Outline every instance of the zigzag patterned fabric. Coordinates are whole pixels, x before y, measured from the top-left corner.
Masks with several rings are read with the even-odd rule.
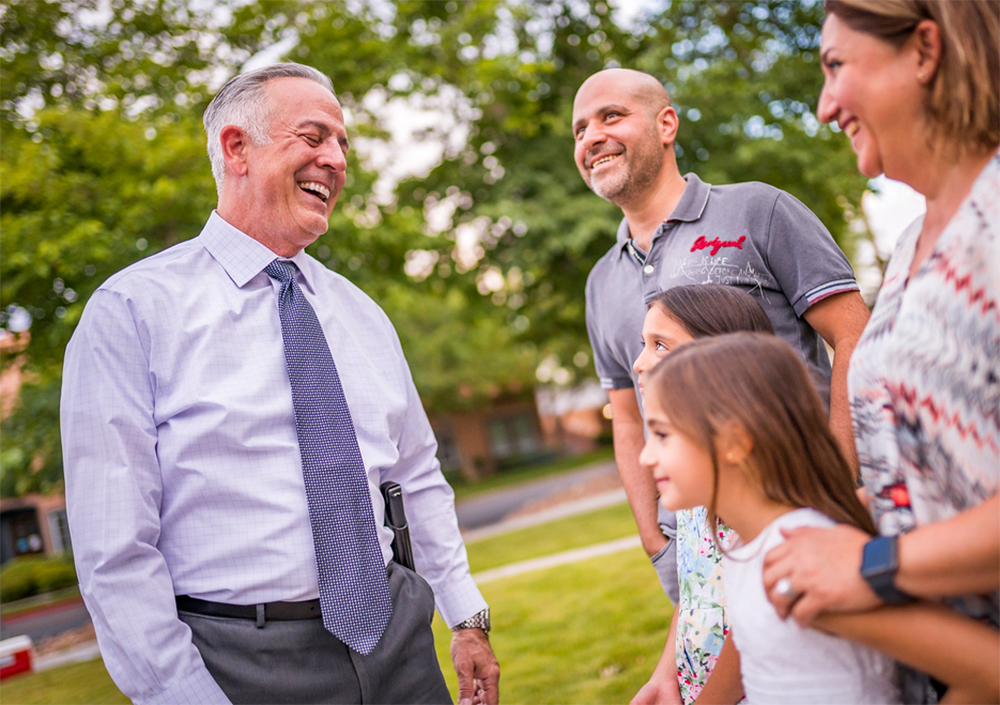
[[[910,281],[906,282],[922,224],[922,217],[904,232],[891,259],[872,316],[852,356],[848,385],[859,458],[876,523],[882,535],[894,535],[927,523],[944,520],[997,494],[1000,477],[1000,157],[999,153],[990,160],[930,254]],[[965,598],[951,604],[962,612],[998,623],[998,594]]]

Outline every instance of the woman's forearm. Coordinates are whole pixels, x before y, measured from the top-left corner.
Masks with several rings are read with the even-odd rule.
[[[1000,589],[1000,494],[978,505],[945,520],[922,526],[900,537],[898,546],[899,568],[894,583],[900,590],[919,597],[937,597],[989,592]]]
[[[939,605],[919,603],[900,607],[885,607],[867,612],[846,614],[824,613],[812,623],[819,629],[867,646],[928,674],[948,685],[983,698],[982,702],[996,702],[1000,697],[1000,632]]]

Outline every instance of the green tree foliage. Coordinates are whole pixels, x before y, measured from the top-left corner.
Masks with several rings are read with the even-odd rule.
[[[419,34],[411,30],[409,43],[430,42],[429,63],[409,58],[408,70],[432,74],[444,84],[460,88],[476,112],[466,149],[434,170],[429,177],[399,188],[400,203],[418,206],[427,196],[458,187],[468,196],[466,208],[455,218],[454,228],[483,219],[490,224],[476,272],[498,269],[508,284],[494,300],[507,311],[509,323],[529,322],[521,336],[560,356],[563,363],[589,350],[583,325],[583,285],[592,265],[610,246],[621,213],[586,190],[572,161],[571,117],[573,96],[585,77],[604,67],[618,65],[646,70],[666,82],[682,118],[677,150],[682,172],[695,171],[711,183],[762,180],[792,192],[816,211],[849,252],[851,244],[841,199],[857,202],[865,186],[846,141],[837,139],[812,116],[821,83],[817,57],[821,9],[818,2],[713,2],[697,1],[664,3],[664,10],[639,20],[631,31],[619,26],[605,2],[572,3],[538,2],[496,5],[499,20],[491,31],[482,32],[478,4],[406,3],[397,27],[400,37],[417,24],[413,16],[426,18]],[[492,57],[491,42],[500,33],[512,44],[502,53]],[[449,244],[438,246],[444,259]]]
[[[409,247],[433,249],[440,264],[430,276],[445,279],[449,288],[475,285],[489,305],[478,315],[503,316],[521,340],[532,342],[540,355],[555,353],[570,371],[588,375],[590,367],[576,368],[568,362],[589,352],[584,326],[582,291],[589,269],[611,244],[621,212],[587,191],[572,161],[571,113],[575,91],[586,77],[606,66],[635,67],[660,77],[671,92],[682,121],[677,150],[682,172],[695,171],[714,184],[758,179],[788,190],[814,209],[849,254],[853,245],[844,207],[859,200],[866,181],[857,174],[850,147],[813,116],[821,82],[817,52],[822,14],[821,3],[792,1],[718,2],[675,0],[624,28],[610,6],[599,0],[584,2],[425,2],[399,1],[374,24],[389,51],[374,65],[366,49],[346,72],[328,59],[344,41],[345,20],[324,3],[295,3],[299,12],[283,14],[284,29],[300,36],[292,57],[311,62],[333,75],[339,90],[356,97],[373,86],[358,84],[358,76],[377,66],[375,89],[398,96],[435,96],[453,108],[470,131],[464,145],[426,176],[398,184],[392,208],[426,210],[444,201],[459,204],[437,241]],[[473,264],[460,254],[460,232],[473,228],[481,233]],[[249,14],[258,16],[266,3]]]
[[[3,72],[3,94],[0,106],[5,120],[19,121],[18,101],[28,97],[34,102],[106,109],[120,108],[128,113],[160,113],[201,103],[206,99],[205,83],[216,69],[233,69],[250,57],[237,43],[229,44],[218,30],[227,21],[227,2],[195,3],[178,0],[10,0],[0,7],[0,66]]]
[[[682,172],[695,171],[710,183],[763,180],[794,193],[819,215],[848,253],[852,246],[845,216],[865,188],[848,145],[813,116],[821,80],[817,54],[821,4],[794,0],[672,0],[628,23],[604,0],[521,0],[341,2],[322,0],[219,0],[215,5],[177,0],[15,0],[0,7],[0,235],[0,325],[10,326],[16,306],[32,314],[31,341],[23,356],[27,380],[17,412],[3,423],[2,492],[45,490],[60,482],[56,403],[63,350],[88,296],[104,278],[134,261],[197,233],[215,199],[199,116],[213,91],[251,56],[280,42],[285,58],[311,64],[330,75],[348,115],[355,145],[386,143],[385,104],[405,114],[427,105],[437,119],[414,142],[441,146],[442,159],[428,174],[381,183],[372,164],[352,157],[350,177],[326,235],[309,252],[372,294],[395,322],[421,394],[431,410],[458,408],[531,389],[539,359],[555,360],[569,380],[591,374],[582,292],[590,267],[612,244],[621,212],[586,189],[573,164],[570,126],[574,93],[587,76],[607,66],[626,66],[648,71],[666,83],[682,121],[677,150]],[[390,165],[407,155],[389,152]]]
[[[163,122],[158,128],[122,120],[112,111],[62,110],[51,108],[34,115],[35,133],[1,122],[0,182],[4,183],[0,209],[3,257],[0,261],[0,297],[5,305],[23,306],[32,316],[26,368],[30,382],[22,387],[19,409],[4,422],[1,489],[5,495],[52,489],[62,480],[57,421],[60,371],[65,346],[89,296],[104,279],[136,259],[190,237],[214,204],[214,187],[205,162],[203,140],[194,121]]]

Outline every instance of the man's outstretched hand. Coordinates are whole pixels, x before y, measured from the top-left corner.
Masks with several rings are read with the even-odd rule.
[[[499,705],[499,692],[498,688],[500,669],[491,647],[487,634],[481,629],[474,628],[459,630],[453,633],[451,645],[451,655],[458,680],[458,705]]]

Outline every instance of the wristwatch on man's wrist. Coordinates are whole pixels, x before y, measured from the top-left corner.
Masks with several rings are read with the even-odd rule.
[[[465,629],[477,628],[482,630],[487,633],[489,632],[491,627],[490,620],[489,607],[450,628],[453,632]]]
[[[898,552],[898,535],[896,536],[878,536],[869,540],[864,547],[860,573],[876,595],[887,605],[899,605],[911,602],[916,598],[898,589],[894,584],[894,579],[899,567]]]

